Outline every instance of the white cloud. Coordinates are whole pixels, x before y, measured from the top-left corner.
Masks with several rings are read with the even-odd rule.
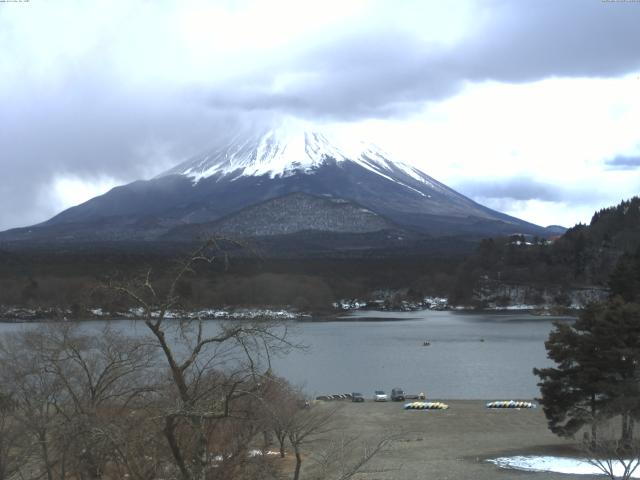
[[[445,101],[425,105],[423,111],[406,120],[374,120],[342,126],[357,135],[375,139],[380,145],[399,159],[410,162],[444,183],[454,186],[478,182],[507,182],[513,178],[527,178],[567,192],[568,198],[561,202],[529,201],[512,201],[507,198],[475,197],[477,201],[535,223],[572,225],[578,222],[588,222],[595,210],[640,193],[640,171],[613,171],[607,168],[607,160],[622,154],[636,154],[640,149],[640,94],[640,80],[637,73],[620,78],[604,79],[578,79],[556,78],[516,85],[491,82],[469,85],[459,94]],[[593,191],[592,198],[578,198],[570,192],[577,189]]]
[[[67,208],[77,205],[99,195],[101,195],[122,183],[111,177],[83,178],[72,175],[57,175],[53,179],[49,188],[43,190],[42,195],[39,201],[42,210],[48,212],[48,216],[52,216]]]
[[[602,202],[595,202],[592,204],[572,204],[568,202],[555,202],[536,200],[507,200],[491,198],[476,197],[475,200],[488,207],[542,226],[559,225],[567,227],[571,227],[578,223],[582,223],[589,224],[594,212],[603,206]],[[612,203],[616,203],[620,200],[618,200]]]

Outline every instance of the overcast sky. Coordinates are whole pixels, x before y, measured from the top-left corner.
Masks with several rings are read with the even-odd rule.
[[[595,210],[640,193],[640,2],[588,0],[522,0],[450,1],[338,0],[102,1],[33,0],[20,2],[0,1],[0,229],[36,223],[122,183],[152,176],[209,147],[229,129],[248,122],[264,122],[284,116],[301,118],[377,143],[395,158],[417,166],[428,174],[488,206],[542,225],[588,222]]]

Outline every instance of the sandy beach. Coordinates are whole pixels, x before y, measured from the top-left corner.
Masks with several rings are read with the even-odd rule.
[[[476,479],[558,479],[578,478],[588,480],[602,477],[587,475],[574,476],[562,474],[525,472],[499,468],[485,460],[492,458],[517,455],[542,455],[579,456],[574,441],[560,438],[554,435],[547,429],[546,420],[541,409],[486,409],[484,400],[441,400],[449,405],[449,409],[426,411],[403,410],[402,403],[391,402],[383,403],[320,402],[319,408],[334,408],[340,405],[332,420],[332,438],[359,436],[360,440],[372,443],[385,435],[394,434],[396,438],[386,450],[378,454],[355,478],[384,480],[389,479],[405,480],[428,479],[445,480]],[[323,442],[308,446],[310,450],[320,447]]]

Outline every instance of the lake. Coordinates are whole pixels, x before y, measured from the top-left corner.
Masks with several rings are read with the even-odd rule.
[[[296,352],[275,362],[277,372],[295,382],[303,384],[309,393],[320,394],[359,391],[369,397],[376,388],[389,392],[395,386],[403,387],[407,393],[423,392],[433,398],[466,399],[530,399],[538,395],[537,381],[532,372],[532,368],[552,365],[547,358],[544,343],[552,327],[552,320],[569,320],[565,317],[543,317],[522,313],[462,313],[446,311],[422,311],[418,312],[357,312],[340,321],[302,324],[296,336],[311,347],[307,354]],[[430,346],[423,346],[424,341],[430,341]]]
[[[444,311],[392,312],[360,312],[349,313],[339,320],[322,322],[293,322],[292,339],[309,347],[306,351],[294,351],[285,357],[273,359],[274,372],[303,387],[311,395],[359,391],[369,398],[376,389],[390,390],[398,385],[408,393],[425,392],[429,398],[463,399],[531,399],[539,395],[532,369],[550,365],[543,343],[552,327],[552,320],[568,320],[568,317],[543,317],[522,313],[469,313]],[[146,334],[145,326],[133,321],[123,320],[114,323],[134,335]],[[34,324],[0,324],[0,332],[14,331],[23,328],[31,328]],[[84,322],[82,328],[99,329],[104,321]],[[216,321],[210,321],[209,327],[214,328]]]

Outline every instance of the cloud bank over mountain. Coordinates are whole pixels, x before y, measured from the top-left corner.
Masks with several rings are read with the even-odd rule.
[[[401,2],[356,0],[347,4],[335,0],[309,3],[290,0],[231,2],[192,1],[177,2],[91,3],[71,1],[0,4],[0,125],[0,166],[9,182],[0,184],[0,200],[5,207],[0,216],[0,229],[42,221],[78,200],[80,192],[91,196],[117,184],[149,177],[213,145],[222,134],[247,123],[263,124],[284,115],[327,124],[343,124],[355,130],[376,124],[368,136],[386,148],[402,150],[425,171],[448,183],[466,183],[463,173],[481,158],[486,178],[504,173],[502,153],[475,137],[483,125],[461,122],[460,118],[475,118],[494,130],[505,127],[501,115],[516,96],[522,110],[509,113],[521,132],[507,139],[516,152],[507,174],[516,179],[528,176],[537,143],[572,153],[564,157],[573,170],[583,162],[592,174],[581,181],[594,181],[601,170],[615,175],[611,158],[635,158],[640,152],[640,135],[630,124],[639,118],[640,59],[636,47],[640,42],[640,7],[632,3],[588,1],[484,2]],[[562,117],[566,125],[559,134],[531,128],[536,106],[525,101],[543,87],[550,92],[563,80],[581,89],[580,103],[566,102],[554,92],[538,97],[550,120]],[[581,146],[575,142],[575,130],[583,127],[585,117],[600,115],[601,137],[617,132],[605,149],[602,139],[584,133]],[[549,203],[565,201],[568,209],[582,205],[574,198],[553,198],[533,192],[534,200]],[[549,171],[543,158],[535,179],[549,183],[559,172]],[[448,150],[436,139],[457,138],[469,151],[451,142]],[[583,149],[602,153],[598,159],[584,158]],[[622,81],[626,104],[614,94]],[[476,101],[481,93],[490,95],[491,105]],[[407,146],[407,136],[418,140]],[[532,221],[543,221],[512,211]]]

